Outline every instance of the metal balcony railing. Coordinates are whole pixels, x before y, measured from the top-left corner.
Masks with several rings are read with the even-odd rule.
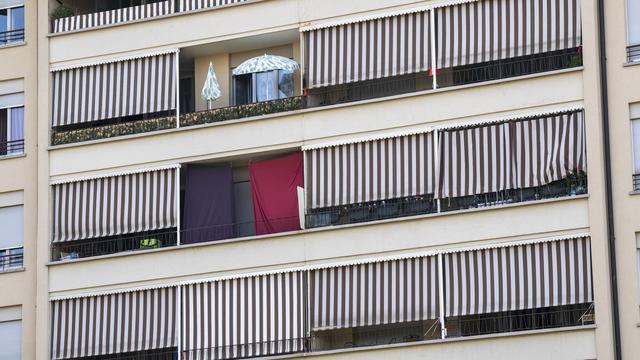
[[[23,247],[16,247],[14,248],[0,249],[0,272],[3,272],[23,268],[23,262],[24,252]]]
[[[12,43],[19,42],[23,42],[24,40],[25,34],[25,30],[23,29],[14,29],[16,30],[12,30],[1,32],[0,33],[0,46],[5,45]]]
[[[308,338],[292,338],[294,339],[276,340],[252,343],[229,345],[183,351],[182,356],[182,360],[213,359],[225,360],[234,359],[257,358],[273,356],[280,356],[297,353],[308,352]]]
[[[0,142],[0,157],[9,155],[24,154],[24,139],[19,140],[15,140],[3,142]]]
[[[636,44],[638,45],[632,45],[627,47],[627,58],[629,63],[638,62],[640,61],[640,44]]]

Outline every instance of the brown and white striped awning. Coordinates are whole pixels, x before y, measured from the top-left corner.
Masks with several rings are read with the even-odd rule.
[[[308,203],[308,208],[319,208],[420,195],[430,194],[434,192],[435,182],[435,166],[433,132],[427,132],[418,134],[313,149],[305,151],[307,173],[305,177]]]
[[[538,116],[493,124],[463,127],[439,131],[438,141],[439,155],[438,182],[436,197],[443,198],[477,195],[512,189],[519,189],[544,185],[565,178],[571,173],[586,172],[586,153],[584,115],[582,109],[562,113]]]
[[[174,13],[175,0],[164,1],[112,10],[72,16],[54,20],[53,25],[53,33],[79,30],[139,20],[160,16],[168,15]]]
[[[187,285],[183,286],[183,327],[182,348],[187,359],[228,359],[246,357],[266,356],[303,350],[306,325],[305,310],[306,308],[303,289],[304,273],[296,271],[216,281]]]
[[[321,87],[427,71],[431,66],[431,53],[430,20],[428,11],[420,11],[411,13],[386,17],[346,24],[312,29],[304,32],[305,60],[305,72],[308,88]]]
[[[311,304],[311,331],[343,328],[367,326],[434,319],[439,316],[438,260],[436,256],[421,257],[328,268],[310,271],[309,297]]]
[[[179,11],[181,12],[197,10],[201,9],[210,8],[239,3],[245,2],[248,0],[179,0]]]
[[[590,237],[582,237],[569,239],[530,244],[451,253],[443,255],[444,268],[446,317],[459,316],[586,303],[593,302]]]
[[[164,288],[106,295],[52,301],[52,329],[51,359],[65,359],[177,347],[177,287]]]
[[[437,46],[437,65],[438,69],[517,57],[578,47],[582,45],[580,0],[479,0],[479,1],[438,8],[435,11]]]
[[[52,243],[131,233],[175,227],[177,222],[177,199],[178,183],[176,167],[155,170],[62,183],[53,185],[53,224]]]
[[[123,60],[63,69],[53,70],[52,91],[52,126],[54,127],[149,113],[176,110],[176,71],[177,51]]]

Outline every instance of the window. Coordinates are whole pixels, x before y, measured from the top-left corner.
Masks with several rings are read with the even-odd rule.
[[[640,22],[638,18],[638,14],[640,14],[640,0],[627,0],[627,33],[628,55],[628,61],[633,62],[640,61]]]
[[[2,233],[0,236],[0,271],[7,271],[22,268],[23,264],[23,232],[24,224],[23,205],[16,206],[0,207],[0,229],[2,229]]]
[[[22,330],[21,317],[21,306],[14,306],[12,307],[8,307],[0,308],[0,350],[0,360],[21,360],[21,334]]]
[[[633,187],[634,191],[640,191],[640,103],[635,104],[631,104],[630,108],[631,126],[632,140],[633,162]]]
[[[0,156],[22,154],[24,151],[24,107],[16,107],[12,108],[0,109]]]
[[[294,93],[294,83],[293,72],[284,70],[268,71],[234,76],[234,101],[235,105],[240,105],[258,102],[267,101],[292,97]]]
[[[0,1],[0,46],[16,42],[20,42],[24,40],[24,6],[16,6],[23,4],[10,0],[8,1]]]

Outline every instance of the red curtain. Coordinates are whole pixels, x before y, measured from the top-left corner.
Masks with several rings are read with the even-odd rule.
[[[296,230],[300,229],[298,210],[297,187],[303,187],[303,153],[296,153],[280,158],[250,163],[249,167],[255,222],[256,234],[265,234]]]

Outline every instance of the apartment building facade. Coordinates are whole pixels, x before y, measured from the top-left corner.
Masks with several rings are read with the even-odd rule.
[[[24,103],[7,106],[7,153],[0,165],[18,163],[32,176],[13,180],[0,190],[10,212],[23,201],[25,271],[0,275],[28,285],[10,296],[0,295],[1,324],[16,325],[16,309],[21,309],[22,356],[8,358],[68,359],[77,358],[346,358],[430,357],[479,358],[613,358],[616,351],[607,223],[606,149],[603,140],[597,2],[584,0],[372,1],[255,0],[69,1],[24,5],[34,24],[25,21],[26,44],[0,50],[33,52],[12,55],[5,88],[18,87],[15,74],[24,73]],[[632,21],[620,22],[621,8],[631,17],[634,0],[625,7],[606,4],[607,44],[611,108],[613,191],[620,297],[622,354],[634,354],[638,317],[638,259],[633,214],[635,114],[639,112],[633,92],[635,41]],[[24,105],[25,157],[9,151],[17,105]],[[15,225],[17,214],[1,215],[0,221]],[[6,90],[0,101],[14,99],[19,91]]]

